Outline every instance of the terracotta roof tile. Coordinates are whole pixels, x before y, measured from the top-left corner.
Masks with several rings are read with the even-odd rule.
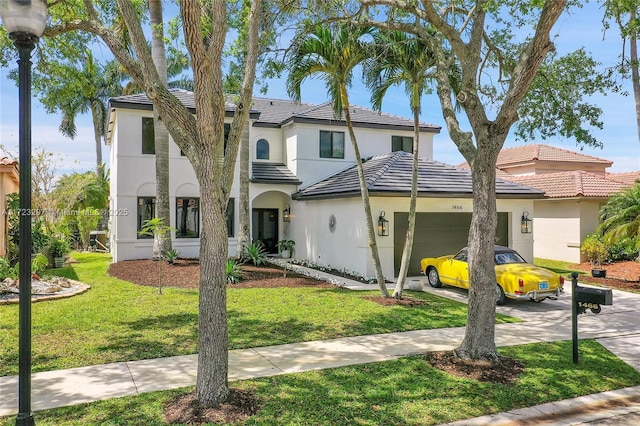
[[[608,178],[625,184],[630,186],[634,184],[636,181],[640,180],[640,171],[633,171],[635,172],[615,173],[607,173],[606,176]]]
[[[11,159],[7,157],[4,157],[0,159],[0,165],[7,165],[5,166],[17,165],[17,161],[13,159]]]
[[[591,163],[604,164],[611,166],[614,162],[600,158],[583,154],[560,148],[542,144],[530,144],[501,150],[498,156],[497,167],[501,168],[505,166],[524,162],[539,161],[567,162],[574,163]]]
[[[608,197],[618,192],[626,186],[623,183],[587,172],[583,171],[571,171],[567,172],[550,173],[541,175],[517,176],[508,176],[503,178],[544,191],[546,196],[552,198],[579,197]]]

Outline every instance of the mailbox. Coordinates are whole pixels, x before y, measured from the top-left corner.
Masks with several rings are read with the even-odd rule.
[[[576,302],[590,303],[594,304],[605,305],[612,305],[612,290],[608,289],[591,287],[585,287],[577,286],[575,298]]]
[[[589,308],[593,313],[597,314],[601,312],[601,305],[612,305],[612,290],[608,289],[592,287],[583,287],[575,285],[575,289],[574,302],[577,306],[577,314],[583,313]]]

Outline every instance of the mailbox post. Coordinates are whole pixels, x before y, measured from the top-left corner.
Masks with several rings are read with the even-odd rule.
[[[573,351],[573,360],[574,364],[578,364],[578,323],[577,318],[579,314],[584,314],[588,308],[593,313],[598,315],[601,311],[601,305],[612,305],[612,290],[608,289],[592,287],[586,287],[578,286],[577,280],[578,272],[571,272],[572,282],[572,329]]]

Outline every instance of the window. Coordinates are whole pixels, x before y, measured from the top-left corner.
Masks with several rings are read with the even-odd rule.
[[[137,202],[137,239],[144,239],[153,238],[153,235],[140,235],[139,233],[143,226],[145,221],[149,220],[154,218],[156,209],[155,197],[138,197]]]
[[[407,152],[409,153],[413,153],[413,137],[399,136],[392,136],[392,152],[401,151]]]
[[[256,157],[257,159],[261,159],[268,160],[269,158],[269,145],[268,141],[264,139],[261,139],[257,141],[256,150]]]
[[[176,198],[176,238],[199,238],[199,198]]]
[[[344,132],[320,131],[320,158],[344,158]]]
[[[154,118],[142,117],[142,154],[155,154],[154,123]]]
[[[234,228],[235,204],[235,200],[234,198],[230,198],[228,202],[226,211],[227,223],[227,229],[228,237],[234,237]]]

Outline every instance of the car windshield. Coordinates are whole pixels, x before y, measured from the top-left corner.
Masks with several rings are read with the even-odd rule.
[[[495,254],[495,262],[499,265],[504,264],[523,263],[527,263],[518,253],[514,252],[500,252]]]

